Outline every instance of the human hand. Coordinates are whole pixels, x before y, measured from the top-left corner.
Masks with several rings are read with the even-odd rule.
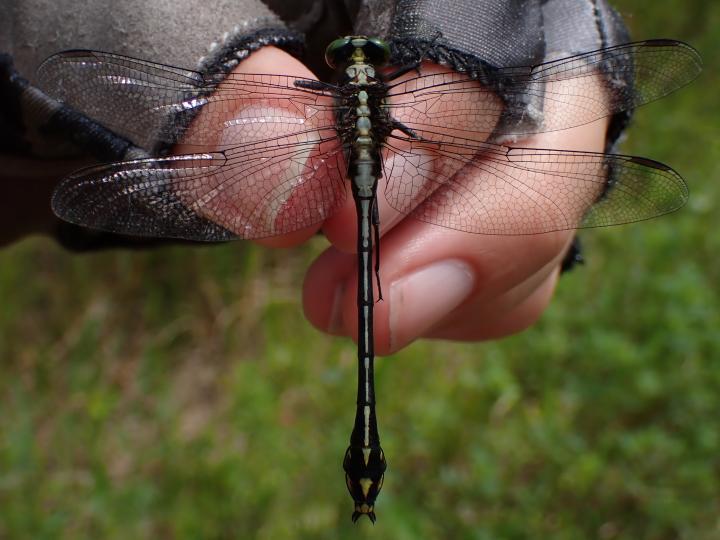
[[[384,301],[376,304],[374,317],[376,353],[391,354],[421,337],[466,341],[475,341],[499,338],[521,331],[535,322],[550,302],[558,279],[560,266],[575,232],[569,231],[521,236],[502,236],[465,233],[429,224],[398,214],[383,199],[384,182],[381,178],[378,190],[382,239],[380,255]],[[312,324],[329,333],[357,338],[357,296],[356,217],[352,200],[348,197],[345,206],[320,226],[332,245],[313,263],[306,276],[303,293],[304,312]],[[604,150],[607,119],[580,127],[526,137],[511,146],[600,152]],[[247,73],[278,72],[273,66],[283,65],[282,72],[305,77],[311,76],[298,62],[280,51],[267,48],[256,53],[237,69]],[[296,245],[316,233],[317,227],[261,241],[262,244],[279,247]],[[423,73],[449,71],[441,66],[425,65]],[[454,130],[453,119],[448,118],[447,130]],[[498,99],[496,109],[499,117],[502,105]]]
[[[525,236],[505,236],[472,234],[436,226],[407,217],[393,224],[393,211],[381,203],[380,219],[382,235],[380,256],[384,301],[376,304],[374,318],[376,352],[381,355],[393,353],[419,338],[476,341],[501,338],[524,330],[538,319],[552,298],[560,272],[560,267],[574,235],[572,230]],[[303,295],[306,316],[318,328],[333,334],[357,337],[355,229],[353,211],[346,208],[326,222],[322,229],[332,244],[312,265],[306,276]],[[529,137],[513,145],[537,148],[602,151],[605,144],[606,120],[581,127]],[[377,191],[381,197],[382,185]]]

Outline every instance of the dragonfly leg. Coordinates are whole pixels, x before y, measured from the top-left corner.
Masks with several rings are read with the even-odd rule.
[[[320,81],[302,80],[295,80],[294,85],[299,88],[318,91],[322,91],[330,89],[336,89],[333,85]]]
[[[378,302],[383,300],[380,278],[380,220],[377,201],[377,196],[373,204],[371,221],[373,226],[375,247],[375,268],[374,266],[376,280],[378,288]]]
[[[393,120],[392,124],[392,128],[400,131],[406,135],[414,139],[419,140],[423,139],[417,133],[407,126],[401,122],[397,120]]]

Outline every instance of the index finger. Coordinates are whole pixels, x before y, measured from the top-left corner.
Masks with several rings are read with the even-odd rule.
[[[300,243],[316,233],[324,219],[346,195],[340,165],[344,159],[334,131],[333,105],[330,96],[294,85],[296,80],[318,80],[303,64],[288,54],[274,47],[265,47],[241,62],[219,86],[188,129],[183,144],[176,147],[178,153],[198,152],[192,142],[196,139],[215,147],[224,157],[224,164],[206,175],[193,192],[192,209],[241,237],[255,240],[264,245],[286,247]],[[206,134],[197,135],[203,130],[216,133],[210,142]]]

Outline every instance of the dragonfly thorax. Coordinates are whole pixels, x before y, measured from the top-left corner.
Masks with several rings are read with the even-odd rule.
[[[349,84],[358,85],[368,85],[375,84],[375,71],[372,65],[361,62],[355,62],[349,66],[345,71],[349,81]]]

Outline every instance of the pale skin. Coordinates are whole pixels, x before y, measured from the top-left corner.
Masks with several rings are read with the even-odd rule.
[[[425,223],[398,214],[380,200],[381,276],[384,300],[375,305],[375,348],[378,355],[392,354],[420,338],[472,341],[496,339],[522,331],[536,321],[550,302],[558,280],[560,265],[574,235],[572,231],[526,236],[499,236],[464,233]],[[321,230],[332,244],[308,269],[303,288],[303,307],[308,320],[321,331],[357,339],[356,217],[351,197],[347,197],[344,207],[323,223],[294,233],[257,241],[263,245],[274,247],[291,247],[302,243]],[[603,152],[608,120],[561,131],[536,135],[514,142],[512,146]],[[295,58],[274,47],[266,47],[253,54],[236,68],[237,73],[281,73],[314,79],[313,74]],[[439,66],[423,64],[423,72],[447,70]],[[381,179],[378,194],[384,188]],[[453,127],[449,119],[448,130]]]

